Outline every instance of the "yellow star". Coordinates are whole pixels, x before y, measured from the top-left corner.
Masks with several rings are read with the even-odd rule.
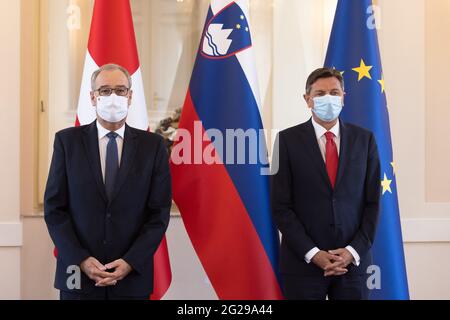
[[[242,20],[246,19],[245,18],[244,15],[241,15],[240,18]]]
[[[239,24],[237,24],[236,27],[237,29],[241,29],[241,25]]]
[[[248,32],[249,32],[249,28],[247,27],[244,29]]]
[[[387,191],[390,193],[392,193],[391,186],[392,180],[387,179],[386,172],[384,175],[384,180],[381,181],[381,185],[383,188],[382,194],[384,195]]]
[[[391,162],[391,165],[393,168],[394,175],[396,175],[396,163],[395,162]]]
[[[372,79],[372,78],[370,74],[370,70],[374,67],[372,66],[368,66],[364,63],[363,59],[361,59],[360,66],[356,68],[353,68],[352,70],[358,73],[358,82],[365,77],[369,78],[367,79]]]
[[[383,76],[381,80],[378,80],[378,81],[381,86],[381,93],[384,93],[385,91],[385,81]]]

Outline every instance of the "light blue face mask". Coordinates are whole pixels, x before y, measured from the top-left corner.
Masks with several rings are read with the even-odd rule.
[[[314,104],[313,111],[318,118],[325,122],[332,122],[338,118],[343,108],[342,99],[340,96],[325,95],[320,97],[313,98]]]

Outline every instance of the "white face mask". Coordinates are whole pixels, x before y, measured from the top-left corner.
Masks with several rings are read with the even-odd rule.
[[[108,122],[115,123],[119,122],[126,118],[128,114],[128,97],[117,96],[116,94],[112,94],[109,96],[101,96],[97,97],[97,114],[104,120]]]
[[[317,97],[313,99],[314,105],[313,111],[319,119],[325,122],[331,122],[337,119],[341,113],[343,106],[342,99],[340,96],[324,95],[326,96]]]

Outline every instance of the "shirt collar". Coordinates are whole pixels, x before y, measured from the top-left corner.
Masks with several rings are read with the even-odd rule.
[[[329,132],[327,130],[315,121],[313,117],[312,120],[312,122],[317,139],[319,139],[323,136],[324,136],[326,132]],[[335,136],[336,138],[340,138],[340,122],[339,118],[337,122],[329,131],[332,132]]]
[[[98,138],[99,140],[105,137],[110,131],[106,129],[97,121],[96,122],[98,133]],[[124,138],[125,126],[124,124],[121,128],[115,131],[123,140]]]

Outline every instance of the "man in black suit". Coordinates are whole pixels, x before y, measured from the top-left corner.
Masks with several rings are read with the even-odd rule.
[[[148,299],[153,290],[153,257],[166,231],[169,221],[171,202],[171,178],[168,165],[168,155],[162,138],[154,134],[132,128],[125,123],[132,97],[131,79],[127,70],[117,65],[107,64],[93,74],[91,98],[97,113],[97,120],[90,125],[66,129],[56,134],[52,161],[46,188],[44,202],[45,220],[51,237],[58,251],[55,288],[59,289],[61,300],[83,300]]]
[[[340,121],[339,116],[343,106],[344,96],[344,83],[342,75],[334,69],[322,68],[312,72],[307,81],[305,99],[312,112],[312,120],[281,132],[278,136],[274,156],[274,164],[278,161],[279,167],[272,177],[272,200],[274,220],[282,234],[281,257],[281,271],[283,279],[285,298],[290,299],[338,300],[345,299],[359,300],[368,299],[369,291],[367,285],[367,267],[372,264],[371,249],[378,221],[380,196],[380,165],[376,142],[373,134],[365,129]]]

